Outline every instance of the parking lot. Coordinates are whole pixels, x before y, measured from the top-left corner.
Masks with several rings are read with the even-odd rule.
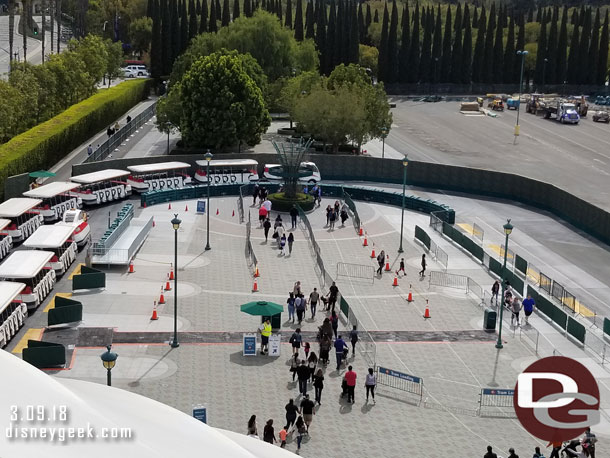
[[[517,111],[494,112],[497,117],[460,115],[460,102],[444,102],[432,103],[408,101],[400,98],[394,98],[397,107],[393,111],[393,128],[385,142],[400,152],[407,153],[411,159],[495,170],[519,174],[554,184],[605,209],[610,209],[610,152],[610,125],[602,123],[594,123],[591,118],[592,112],[577,125],[563,125],[556,121],[525,113],[523,104],[520,115],[521,134],[514,145],[514,129]]]

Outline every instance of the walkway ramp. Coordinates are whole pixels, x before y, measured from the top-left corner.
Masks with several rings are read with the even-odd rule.
[[[153,224],[153,217],[146,219],[131,219],[128,223],[128,225],[114,241],[109,245],[92,247],[91,252],[91,264],[122,265],[128,265],[131,261],[148,236]]]

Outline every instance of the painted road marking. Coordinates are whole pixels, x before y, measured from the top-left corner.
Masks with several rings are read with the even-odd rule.
[[[41,328],[34,328],[27,330],[16,346],[11,353],[18,354],[22,353],[23,349],[27,347],[28,340],[35,340],[39,341],[42,337],[43,329]]]
[[[50,309],[55,308],[55,298],[58,297],[69,298],[74,294],[70,293],[56,293],[53,297],[49,302],[43,311],[43,313],[48,313]]]
[[[502,258],[504,257],[504,248],[498,245],[494,244],[488,244],[487,247],[491,250],[497,254]],[[512,253],[508,252],[507,258],[512,260],[513,256]]]
[[[82,266],[84,266],[84,263],[80,263],[78,264],[77,264],[71,273],[68,277],[69,280],[72,280],[75,275],[80,275]]]

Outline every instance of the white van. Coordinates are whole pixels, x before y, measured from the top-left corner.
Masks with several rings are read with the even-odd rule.
[[[31,235],[38,227],[42,225],[44,221],[43,216],[33,208],[39,206],[42,200],[38,199],[24,198],[12,198],[0,204],[0,218],[5,218],[10,219],[10,223],[6,229],[6,233],[11,236],[13,242],[21,242]]]
[[[56,275],[60,275],[64,274],[76,258],[77,250],[77,244],[71,238],[73,232],[73,228],[68,226],[54,225],[49,225],[41,227],[24,242],[23,246],[31,249],[52,251],[54,254],[49,261],[46,266],[54,269]]]
[[[25,287],[21,294],[22,301],[26,304],[28,310],[35,310],[44,300],[53,288],[56,281],[56,275],[54,270],[46,265],[53,256],[54,252],[33,250],[21,250],[12,253],[0,266],[0,280],[24,283]]]
[[[0,281],[0,348],[4,348],[23,325],[27,316],[27,307],[20,299],[20,293],[26,287],[25,283]]]
[[[309,183],[314,184],[321,181],[321,177],[320,172],[316,164],[312,162],[301,162],[298,172],[299,176],[298,182],[303,183]],[[282,164],[265,164],[263,175],[265,179],[272,181],[279,181],[283,179],[282,172]]]

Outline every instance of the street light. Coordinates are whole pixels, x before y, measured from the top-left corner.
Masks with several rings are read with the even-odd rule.
[[[402,161],[403,167],[403,181],[402,204],[401,227],[400,242],[400,246],[398,252],[403,254],[403,236],[404,218],[405,202],[405,198],[406,180],[407,174],[408,158],[406,153]]]
[[[209,242],[210,220],[210,183],[211,179],[209,170],[210,162],[213,156],[208,148],[206,155],[204,156],[207,162],[207,169],[206,173],[207,179],[207,234],[207,240],[205,248],[206,251],[211,249]]]
[[[107,370],[107,385],[111,387],[111,369],[115,366],[118,355],[115,353],[110,351],[111,349],[111,345],[106,346],[107,351],[102,354],[101,358],[103,365]]]
[[[387,136],[389,131],[388,127],[384,126],[381,129],[382,147],[382,158],[384,158],[385,140],[385,139]]]
[[[178,232],[181,222],[182,221],[178,218],[178,214],[175,214],[173,219],[171,221],[172,226],[175,232],[174,257],[175,272],[174,273],[174,335],[173,340],[170,345],[173,349],[179,347],[178,337],[177,332],[177,314],[178,302],[177,287],[178,265],[178,244],[177,246],[178,238]]]
[[[543,64],[542,81],[542,89],[544,92],[545,88],[545,78],[546,66],[548,62],[548,58],[544,58]]]
[[[173,125],[171,122],[167,121],[165,126],[167,130],[167,153],[165,154],[169,155],[170,153],[170,133],[172,129]]]
[[[524,50],[525,51],[518,50],[516,54],[521,56],[520,84],[519,85],[519,97],[517,107],[517,116],[516,123],[514,131],[514,144],[516,144],[517,138],[519,135],[520,128],[519,124],[520,108],[520,104],[522,89],[523,80],[524,66],[525,57],[528,55],[528,51]]]
[[[504,260],[502,274],[502,293],[500,305],[500,312],[499,325],[498,338],[497,342],[495,346],[498,350],[503,348],[501,338],[503,320],[504,298],[505,291],[506,287],[506,267],[507,263],[508,243],[509,236],[513,229],[513,227],[510,222],[509,218],[506,223],[503,227],[505,235],[504,256]]]

